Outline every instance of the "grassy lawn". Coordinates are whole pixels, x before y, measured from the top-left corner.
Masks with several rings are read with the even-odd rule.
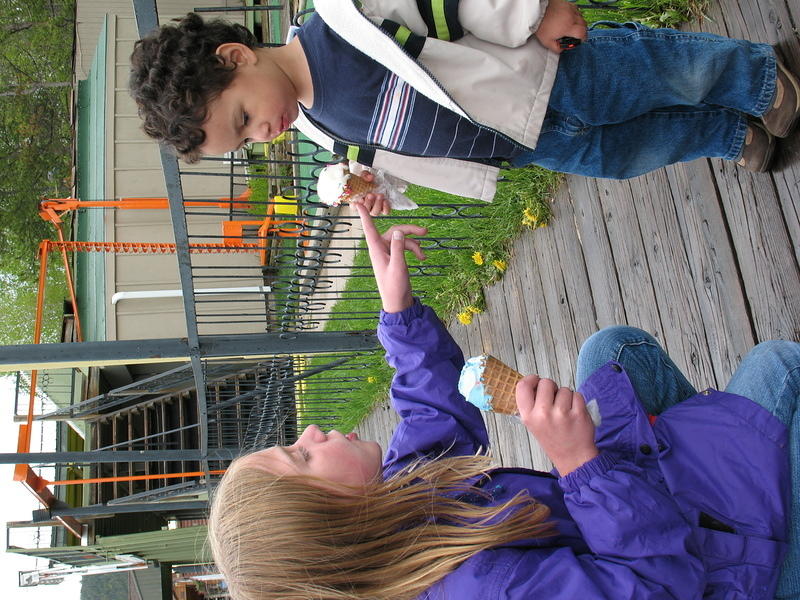
[[[500,279],[509,262],[511,245],[522,229],[546,226],[550,216],[550,197],[561,179],[560,175],[537,168],[526,168],[505,172],[493,203],[477,202],[412,185],[408,193],[421,208],[375,220],[379,230],[384,231],[394,223],[411,223],[429,227],[426,237],[442,241],[449,247],[458,246],[462,249],[429,249],[424,263],[407,253],[407,259],[412,272],[413,290],[446,321],[458,316],[466,325],[475,313],[484,309],[483,288]],[[375,280],[372,276],[367,253],[363,245],[354,260],[354,276],[349,279],[343,295],[374,296],[374,299],[342,299],[335,304],[331,321],[325,326],[326,331],[374,329],[380,307]],[[359,362],[368,366],[342,371],[341,375],[360,378],[361,382],[348,403],[336,407],[336,428],[346,431],[352,429],[387,392],[392,373],[380,352],[358,358]],[[460,209],[461,216],[431,219],[432,214],[448,214],[450,204],[470,206]],[[426,274],[414,274],[417,265],[424,266]]]

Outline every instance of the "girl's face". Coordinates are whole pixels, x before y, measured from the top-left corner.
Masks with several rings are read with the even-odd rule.
[[[266,470],[277,475],[288,474],[308,475],[327,480],[335,484],[337,489],[342,486],[360,489],[380,476],[382,462],[382,450],[376,442],[360,440],[355,433],[344,435],[335,430],[325,433],[316,425],[309,425],[295,443],[286,447],[272,447],[252,454],[244,459],[252,466]]]

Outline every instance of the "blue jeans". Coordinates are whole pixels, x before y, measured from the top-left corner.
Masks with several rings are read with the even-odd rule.
[[[618,24],[603,23],[614,28],[590,30],[588,40],[576,48],[562,53],[548,108],[536,148],[512,160],[512,166],[535,164],[551,170],[588,176],[621,179],[637,176],[672,163],[704,157],[719,157],[729,160],[738,159],[742,152],[747,126],[747,115],[760,116],[769,108],[776,90],[776,56],[771,46],[707,34],[648,28],[634,23]]]
[[[790,459],[792,483],[791,518],[788,553],[782,569],[777,598],[800,598],[800,478],[800,352],[800,343],[785,341],[767,341],[759,344],[748,353],[732,377],[725,391],[746,397],[767,409],[789,428],[790,442]],[[624,367],[641,402],[648,413],[657,415],[673,405],[694,395],[696,391],[652,336],[636,328],[625,326],[612,326],[604,329],[589,337],[583,345],[578,356],[576,380],[579,386],[598,368],[611,360],[618,361]]]

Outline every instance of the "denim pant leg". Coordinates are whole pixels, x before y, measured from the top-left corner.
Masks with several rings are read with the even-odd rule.
[[[627,326],[614,326],[605,328],[589,337],[584,343],[578,355],[576,379],[579,386],[597,369],[611,360],[619,362],[624,368],[636,392],[646,411],[650,414],[657,415],[673,405],[694,395],[696,391],[654,338],[643,330]]]
[[[611,29],[593,29],[585,43],[562,54],[539,141],[535,149],[513,160],[512,165],[536,164],[555,170],[597,177],[628,178],[670,164],[705,156],[738,159],[743,146],[747,121],[745,114],[760,116],[769,106],[775,93],[776,59],[771,46],[707,34],[648,28],[628,23]]]
[[[747,119],[740,114],[729,109],[707,105],[654,110],[619,124],[587,126],[570,117],[548,109],[536,148],[531,152],[518,156],[511,161],[512,166],[536,165],[554,171],[597,178],[626,179],[638,176],[674,163],[689,161],[704,157],[731,160],[738,159],[742,151],[747,129]]]
[[[789,552],[783,566],[777,599],[800,598],[800,409],[800,343],[785,341],[770,341],[759,344],[745,357],[729,383],[726,391],[747,397],[770,411],[789,428],[790,462],[792,485],[790,544]]]

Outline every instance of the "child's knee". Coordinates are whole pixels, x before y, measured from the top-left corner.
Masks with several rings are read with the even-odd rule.
[[[789,373],[794,371],[800,379],[800,343],[786,340],[768,340],[758,344],[743,358],[742,365],[754,366],[765,371],[773,372],[777,371]]]
[[[639,343],[644,342],[657,343],[657,341],[648,333],[638,328],[625,325],[616,325],[606,327],[595,333],[586,339],[580,350],[581,354],[588,353],[595,354],[597,353],[610,355],[608,361],[613,359],[621,346],[630,343]]]

